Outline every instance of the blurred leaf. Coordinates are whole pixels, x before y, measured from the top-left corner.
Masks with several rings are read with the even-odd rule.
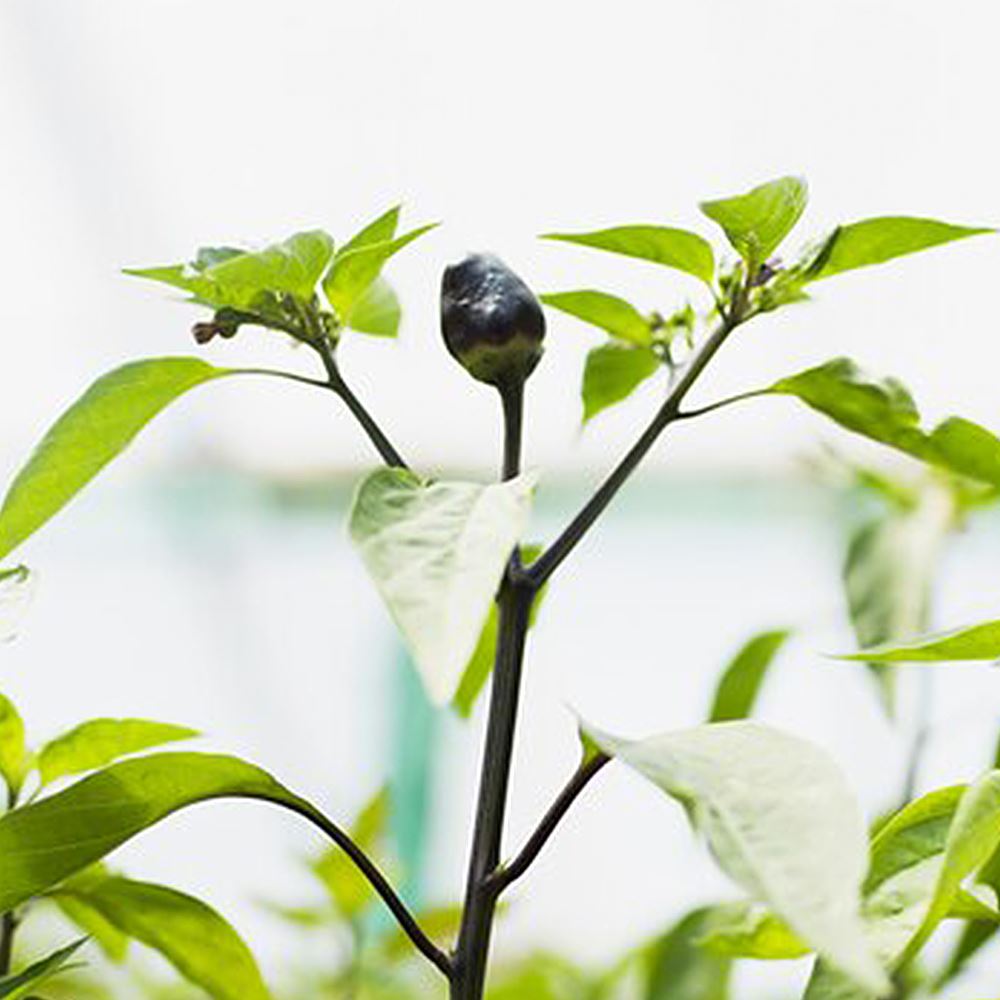
[[[124,719],[102,718],[84,722],[46,744],[38,751],[37,764],[42,784],[48,784],[60,778],[101,768],[119,758],[167,743],[195,738],[200,734],[186,727],[140,719]]]
[[[497,606],[494,602],[485,622],[475,649],[463,673],[461,681],[452,701],[452,706],[460,717],[468,719],[492,672],[495,660],[499,618]],[[547,584],[536,594],[529,618],[529,628],[534,626],[548,590]],[[543,552],[540,545],[521,545],[522,562],[527,566]]]
[[[107,856],[111,851],[174,812],[195,803],[220,798],[250,798],[270,802],[322,822],[321,816],[312,806],[283,787],[264,771],[234,757],[197,753],[161,753],[120,762],[84,778],[63,791],[0,817],[0,913],[10,910]]]
[[[712,953],[701,946],[699,942],[705,931],[711,908],[707,907],[693,911],[684,917],[669,931],[647,949],[644,961],[647,966],[646,980],[641,1000],[729,1000],[732,963],[728,957]]]
[[[215,1000],[266,1000],[270,995],[251,952],[234,929],[213,909],[195,898],[162,886],[110,876],[74,889],[72,893],[122,933],[154,949],[164,956],[187,981],[202,988]]]
[[[630,225],[577,234],[563,233],[547,233],[541,238],[577,244],[646,260],[690,273],[711,286],[715,269],[713,252],[710,244],[699,235],[682,229],[649,225]]]
[[[346,321],[359,300],[379,275],[383,266],[394,255],[420,236],[435,228],[437,224],[430,224],[418,228],[398,237],[380,242],[366,243],[349,248],[343,248],[335,255],[332,265],[323,279],[323,288],[329,302],[342,320]]]
[[[432,700],[443,706],[453,697],[476,646],[511,553],[526,524],[534,483],[532,475],[488,486],[456,482],[426,483],[411,473],[396,469],[376,471],[364,480],[356,493],[350,516],[350,533],[388,608],[401,631]]]
[[[195,358],[174,357],[145,360],[127,364],[99,378],[55,423],[12,483],[0,510],[0,559],[7,555],[62,508],[77,493],[132,441],[136,434],[165,407],[190,389],[230,373]]]
[[[707,910],[698,944],[714,954],[766,960],[796,959],[808,954],[811,950],[771,911],[757,903],[743,901],[734,903],[717,905]]]
[[[542,302],[603,330],[612,336],[638,346],[649,346],[652,342],[652,333],[649,321],[628,302],[616,296],[596,290],[580,290],[548,294],[540,296]]]
[[[588,421],[603,410],[627,398],[639,385],[658,371],[661,364],[659,356],[650,348],[627,347],[612,342],[593,349],[587,355],[582,388],[582,395],[584,410],[583,421]]]
[[[23,721],[14,704],[4,695],[0,694],[0,773],[8,789],[8,800],[17,796],[29,768],[29,755],[25,740],[25,729]]]
[[[708,719],[709,723],[744,719],[751,715],[761,686],[772,662],[790,634],[787,630],[776,630],[762,633],[749,640],[739,651],[726,668],[718,684]]]
[[[920,416],[909,392],[895,379],[876,381],[867,378],[854,362],[846,358],[839,358],[778,382],[768,390],[773,393],[793,395],[849,430],[897,449],[922,461],[992,485],[1000,485],[1000,441],[986,429],[957,417],[950,417],[928,433],[919,427]]]
[[[439,944],[449,945],[457,939],[462,917],[462,907],[456,903],[422,910],[417,915],[418,922],[429,938]],[[390,933],[382,951],[388,960],[396,960],[414,955],[414,944],[401,928],[395,927]]]
[[[799,219],[808,202],[808,188],[803,178],[788,176],[761,185],[744,194],[728,198],[703,202],[700,207],[703,213],[722,227],[732,245],[754,270],[764,263],[778,247]]]
[[[876,264],[966,237],[993,232],[991,228],[957,226],[930,219],[898,216],[873,218],[842,226],[835,231],[812,268],[809,277],[815,280],[858,268]]]
[[[986,661],[1000,659],[1000,619],[974,625],[917,637],[901,643],[891,643],[868,648],[856,653],[837,656],[843,660],[888,663],[919,662]]]
[[[128,955],[129,937],[111,923],[97,910],[74,895],[56,890],[51,894],[51,898],[66,918],[88,937],[94,941],[109,960],[115,963],[122,963]]]
[[[34,594],[34,577],[24,565],[4,569],[0,567],[0,642],[6,642],[16,637],[23,618]]]
[[[398,298],[389,284],[380,275],[372,283],[357,299],[346,318],[346,325],[356,331],[370,335],[391,338],[397,336],[401,320],[401,308]]]
[[[750,721],[712,724],[632,743],[591,732],[597,743],[685,805],[694,826],[705,835],[720,866],[756,900],[768,905],[801,939],[859,983],[879,993],[888,992],[888,981],[868,945],[860,915],[860,888],[867,861],[867,835],[856,802],[834,762],[815,745]]]
[[[65,968],[75,953],[85,944],[85,940],[80,940],[51,954],[45,958],[36,962],[20,973],[0,978],[0,997],[9,1000],[21,1000],[26,997],[38,986]]]
[[[561,1000],[580,1000],[587,995],[587,976],[568,960],[561,957],[540,952],[519,963],[513,969],[503,970],[499,976],[494,975],[494,980],[487,991],[487,1000]]]

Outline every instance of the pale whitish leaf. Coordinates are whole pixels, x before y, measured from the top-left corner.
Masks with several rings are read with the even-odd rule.
[[[446,704],[455,693],[478,640],[511,553],[527,522],[535,477],[528,475],[503,483],[487,485],[451,482],[426,483],[411,473],[396,469],[376,472],[363,481],[356,494],[350,517],[350,534],[408,646],[430,696],[437,704]]]
[[[130,443],[137,433],[157,414],[186,391],[229,373],[196,358],[174,357],[131,362],[101,377],[55,422],[10,487],[0,510],[0,558],[4,557],[52,517]]]
[[[34,596],[35,582],[34,576],[24,565],[7,569],[0,569],[0,642],[7,642],[16,637]]]
[[[717,723],[631,743],[591,732],[593,739],[608,753],[622,760],[685,805],[695,827],[705,835],[722,868],[755,899],[770,906],[798,937],[858,983],[881,995],[889,992],[889,982],[867,943],[860,913],[860,889],[867,862],[867,833],[856,802],[834,762],[813,744],[752,722]]]

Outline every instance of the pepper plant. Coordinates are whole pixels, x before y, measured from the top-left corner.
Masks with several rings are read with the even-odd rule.
[[[56,422],[11,485],[0,513],[0,559],[6,560],[120,453],[151,418],[194,387],[237,377],[277,377],[326,391],[345,405],[383,463],[359,483],[349,519],[349,532],[409,651],[432,701],[467,711],[491,676],[487,724],[464,895],[453,935],[439,935],[411,911],[357,836],[257,766],[232,757],[194,752],[158,752],[120,761],[135,747],[118,745],[91,757],[90,775],[19,806],[19,784],[7,774],[11,808],[0,821],[0,904],[8,950],[20,910],[38,898],[75,892],[117,846],[188,805],[217,798],[249,798],[294,813],[326,835],[385,905],[452,1000],[481,1000],[487,987],[494,926],[502,896],[525,877],[573,804],[613,759],[637,771],[682,805],[722,868],[746,894],[746,901],[697,920],[700,935],[726,953],[772,959],[815,954],[807,1000],[902,996],[922,948],[947,916],[993,921],[997,910],[966,888],[1000,844],[1000,770],[903,805],[871,837],[854,797],[830,756],[806,740],[746,720],[762,665],[781,641],[773,635],[735,664],[707,724],[638,740],[611,735],[590,720],[579,722],[580,763],[526,842],[512,851],[503,836],[527,638],[540,597],[655,445],[677,423],[706,420],[712,412],[766,395],[788,397],[852,431],[970,483],[1000,488],[1000,439],[960,416],[925,428],[912,397],[896,379],[872,379],[852,360],[839,358],[727,398],[692,405],[690,399],[704,372],[730,340],[846,272],[991,231],[915,217],[874,217],[839,226],[792,255],[782,248],[807,205],[806,184],[786,177],[700,207],[729,244],[721,250],[698,233],[653,223],[547,236],[563,245],[624,255],[685,273],[705,287],[707,305],[644,313],[614,294],[597,289],[557,290],[540,298],[498,258],[476,254],[445,270],[440,296],[444,346],[472,376],[498,394],[504,441],[496,482],[433,480],[410,468],[386,431],[352,390],[339,364],[338,345],[349,335],[395,336],[401,307],[381,273],[388,260],[432,227],[397,234],[400,210],[391,209],[341,246],[322,231],[303,232],[260,252],[228,247],[205,248],[190,262],[129,272],[180,289],[205,313],[192,330],[197,343],[237,336],[245,325],[272,330],[309,350],[319,365],[315,376],[288,370],[220,368],[193,356],[134,361],[100,378]],[[588,355],[583,382],[584,417],[589,420],[662,371],[664,395],[635,441],[557,537],[529,550],[524,537],[539,476],[521,469],[524,389],[543,356],[546,322],[542,303],[605,330],[609,340]],[[991,623],[944,637],[878,636],[892,641],[852,655],[868,663],[996,655],[1000,627]],[[249,996],[221,983],[199,983],[216,997]],[[0,995],[14,995],[30,969],[0,982]],[[1,583],[17,591],[27,572],[12,565]],[[666,997],[673,986],[669,963],[660,982]]]

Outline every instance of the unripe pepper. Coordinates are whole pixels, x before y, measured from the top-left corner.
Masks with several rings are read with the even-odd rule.
[[[521,383],[531,374],[541,357],[545,332],[545,320],[541,305],[527,285],[496,256],[487,254],[474,254],[446,268],[442,281],[441,308],[442,333],[449,352],[477,379],[504,389]]]

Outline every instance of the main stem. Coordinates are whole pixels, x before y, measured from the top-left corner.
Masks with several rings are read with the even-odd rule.
[[[498,597],[499,626],[492,690],[462,922],[452,966],[451,1000],[482,1000],[498,892],[491,878],[499,866],[519,700],[524,650],[531,606],[537,590],[519,573],[508,573]],[[501,389],[505,431],[503,474],[506,480],[519,474],[520,462],[523,384]],[[517,552],[511,558],[511,569],[521,569]]]

